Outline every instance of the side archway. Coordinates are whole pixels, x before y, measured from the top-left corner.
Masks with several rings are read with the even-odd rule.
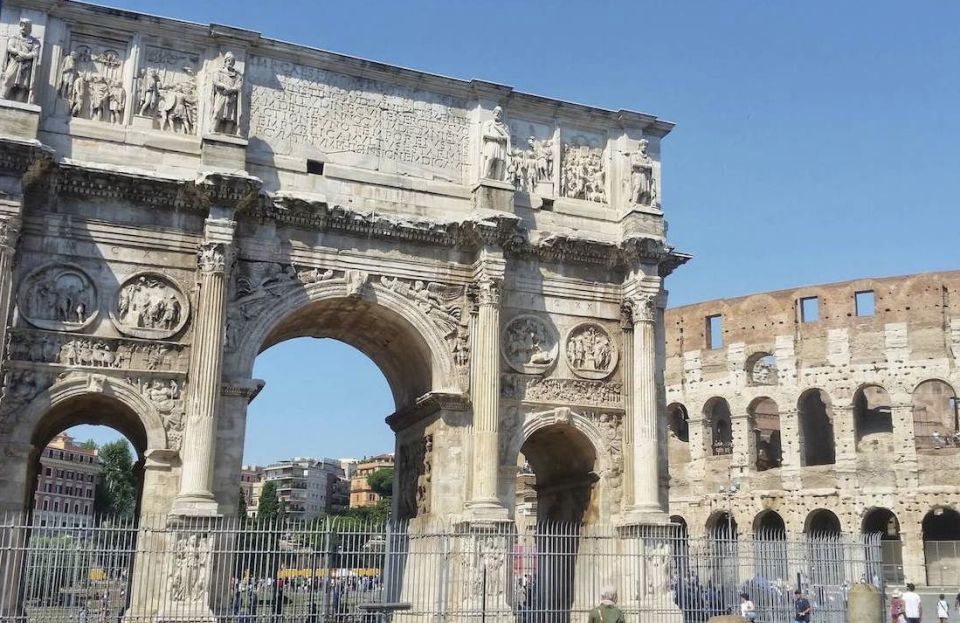
[[[927,584],[933,586],[955,586],[960,583],[960,512],[951,507],[939,506],[929,511],[923,518],[922,527],[927,580]]]
[[[916,448],[921,451],[941,451],[953,447],[960,447],[960,407],[955,390],[950,384],[940,379],[928,379],[918,384],[912,395],[912,407],[914,423],[914,433]]]
[[[723,397],[713,397],[704,405],[703,412],[705,432],[704,436],[708,454],[715,456],[728,455],[732,453],[732,419],[729,405]]]
[[[748,407],[748,412],[752,431],[754,438],[754,463],[758,472],[781,467],[782,463],[782,449],[781,428],[779,408],[775,401],[767,397],[761,397],[753,400]]]
[[[802,393],[798,401],[798,411],[802,465],[807,466],[813,466],[834,464],[836,459],[832,404],[828,395],[820,389],[810,389]]]
[[[871,508],[864,514],[861,525],[863,535],[870,535],[879,534],[881,542],[881,557],[880,564],[885,581],[894,584],[901,584],[905,581],[903,568],[902,547],[899,522],[896,516],[891,510],[884,508]]]

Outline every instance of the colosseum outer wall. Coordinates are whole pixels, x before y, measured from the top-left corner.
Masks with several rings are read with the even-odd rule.
[[[925,582],[924,529],[924,517],[942,523],[960,508],[960,443],[955,388],[960,387],[960,271],[893,278],[867,279],[711,301],[668,310],[666,317],[666,385],[669,423],[670,511],[684,520],[692,537],[719,529],[717,519],[729,511],[740,535],[782,522],[788,537],[814,530],[840,530],[848,535],[873,530],[882,517],[886,538],[902,542],[902,570],[890,573],[888,580]],[[927,538],[948,538],[929,529]]]

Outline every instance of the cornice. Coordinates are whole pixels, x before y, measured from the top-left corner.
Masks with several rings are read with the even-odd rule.
[[[450,411],[464,411],[469,408],[470,402],[467,396],[459,393],[445,392],[430,392],[418,398],[413,405],[401,409],[386,417],[385,421],[394,431],[398,432],[428,417],[441,410]]]

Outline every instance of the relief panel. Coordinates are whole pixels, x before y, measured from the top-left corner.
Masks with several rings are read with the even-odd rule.
[[[606,190],[607,167],[604,151],[606,141],[602,134],[564,130],[562,134],[560,180],[562,197],[603,203],[607,201]]]
[[[197,126],[197,111],[198,101],[196,76],[200,65],[199,53],[187,52],[148,44],[144,49],[136,84],[136,103],[135,115],[148,119],[151,128],[183,134],[195,134]]]
[[[612,373],[616,366],[618,358],[618,351],[609,333],[599,324],[590,322],[578,325],[569,332],[565,341],[565,348],[566,358],[572,372],[578,376],[591,379],[602,379],[607,377]]]
[[[123,123],[124,112],[127,106],[128,95],[123,85],[123,67],[128,55],[128,47],[126,42],[98,38],[80,34],[72,34],[67,53],[60,59],[57,77],[57,89],[67,114],[74,117],[118,124]]]
[[[99,312],[99,300],[96,286],[88,274],[78,267],[66,264],[52,263],[41,267],[27,274],[18,288],[17,302],[19,314],[30,324],[41,329],[71,331],[78,331],[92,324]]]
[[[189,315],[189,301],[172,279],[159,273],[145,272],[131,276],[121,284],[110,312],[111,319],[118,332],[139,338],[157,339],[169,338],[181,330],[186,323]]]
[[[559,349],[559,339],[554,329],[538,316],[522,315],[514,318],[505,326],[501,341],[501,352],[510,367],[519,372],[530,374],[541,374],[550,369],[556,360]]]
[[[511,137],[511,148],[507,168],[507,181],[511,182],[518,191],[549,196],[554,195],[555,165],[555,156],[554,131],[552,127],[542,124],[512,118],[508,124]]]

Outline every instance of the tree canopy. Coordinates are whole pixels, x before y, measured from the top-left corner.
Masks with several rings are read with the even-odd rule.
[[[392,497],[393,492],[394,468],[382,468],[368,475],[367,482],[371,489],[382,498]]]
[[[134,477],[133,468],[134,462],[130,447],[126,440],[120,439],[106,444],[99,449],[98,456],[101,467],[100,475],[95,494],[94,507],[97,513],[127,518],[132,517],[136,507],[137,486]]]
[[[263,485],[260,494],[257,510],[257,520],[269,522],[277,519],[281,514],[281,510],[280,501],[278,497],[276,485],[275,481],[267,480]]]

